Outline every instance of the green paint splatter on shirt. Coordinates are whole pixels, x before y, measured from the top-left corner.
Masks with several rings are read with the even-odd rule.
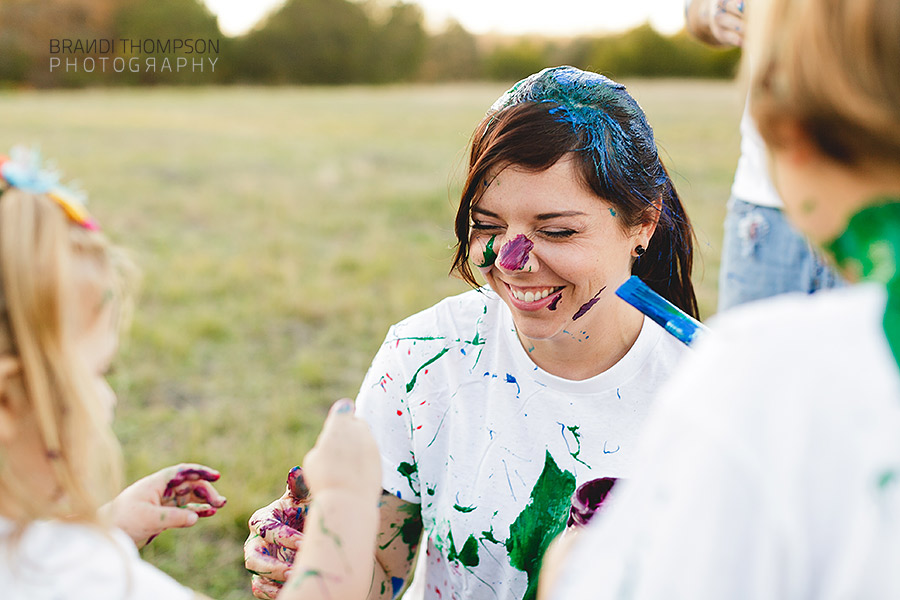
[[[852,271],[864,280],[878,282],[886,287],[887,299],[883,321],[883,328],[896,363],[900,368],[900,277],[897,272],[900,261],[900,198],[881,198],[854,215],[849,221],[845,232],[825,246],[842,269]]]
[[[888,470],[881,474],[878,480],[878,486],[880,490],[884,491],[889,487],[896,482],[897,478],[897,473],[892,470]]]
[[[468,513],[474,511],[476,507],[472,506],[473,507],[464,507],[458,504],[454,504],[453,508],[458,511],[462,513]]]
[[[407,393],[411,392],[415,385],[418,374],[429,365],[433,363],[440,358],[449,351],[449,348],[444,348],[436,355],[427,361],[417,369],[410,382],[406,386],[406,391]]]
[[[536,596],[539,570],[544,553],[554,538],[565,529],[570,507],[570,498],[576,487],[574,475],[559,468],[548,451],[545,457],[545,464],[542,472],[531,493],[529,502],[510,527],[510,535],[505,544],[512,566],[526,573],[528,580],[528,585],[523,600],[533,600]]]
[[[401,462],[398,467],[397,470],[399,474],[407,479],[410,489],[415,490],[418,479],[417,465],[414,463]]]
[[[577,444],[577,449],[574,453],[569,448],[569,452],[573,459],[582,464],[586,466],[590,469],[591,467],[586,463],[578,457],[582,451],[581,442],[581,435],[578,431],[580,426],[565,426],[566,429],[571,432]]]
[[[473,535],[469,535],[461,550],[457,551],[453,540],[452,531],[448,533],[449,548],[446,556],[448,561],[457,561],[467,567],[474,568],[480,563],[480,559],[478,555],[478,551],[477,541]]]

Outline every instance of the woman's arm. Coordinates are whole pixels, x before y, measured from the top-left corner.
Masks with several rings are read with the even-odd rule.
[[[380,523],[375,550],[375,570],[368,598],[371,600],[392,599],[397,591],[403,588],[408,581],[423,529],[420,505],[403,501],[391,493],[383,491],[380,504]]]

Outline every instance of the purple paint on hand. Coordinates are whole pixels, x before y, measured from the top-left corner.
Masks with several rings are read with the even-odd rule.
[[[584,315],[589,310],[599,301],[599,297],[602,292],[606,289],[606,286],[602,287],[593,298],[581,306],[577,312],[573,315],[572,320],[576,320]]]
[[[528,261],[529,253],[534,248],[534,243],[523,234],[519,234],[514,238],[503,245],[498,256],[497,263],[501,267],[508,270],[522,270]]]
[[[309,489],[303,478],[301,467],[295,466],[289,471],[287,478],[287,487],[293,497],[297,500],[306,500],[309,496]]]
[[[573,495],[567,527],[580,527],[586,525],[602,506],[617,479],[605,477],[589,481],[579,486]]]
[[[214,482],[220,478],[219,474],[211,470],[195,468],[186,468],[178,471],[169,481],[163,494],[163,498],[171,497],[175,492],[175,488],[188,481],[204,480]]]

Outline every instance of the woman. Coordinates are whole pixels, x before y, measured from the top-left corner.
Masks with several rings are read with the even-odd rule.
[[[664,391],[648,430],[637,477],[614,492],[612,506],[575,542],[552,597],[568,600],[585,598],[686,599],[891,599],[900,597],[900,349],[900,105],[900,3],[895,0],[772,0],[752,12],[749,53],[753,68],[750,109],[769,150],[776,182],[792,222],[824,250],[853,284],[841,290],[769,300],[726,315]]]
[[[474,132],[468,173],[456,219],[457,249],[452,269],[477,288],[470,262],[481,272],[489,286],[451,297],[391,328],[357,396],[358,413],[370,423],[381,450],[383,470],[382,520],[370,598],[393,597],[406,582],[423,528],[425,535],[425,595],[429,598],[533,598],[542,554],[553,537],[564,529],[575,487],[598,478],[618,478],[630,475],[632,446],[656,387],[668,377],[686,348],[614,295],[616,288],[634,273],[689,314],[698,315],[691,281],[692,235],[689,222],[657,153],[653,135],[640,108],[622,86],[598,74],[558,66],[523,79],[497,101]],[[259,598],[272,594],[285,572],[285,549],[296,548],[301,536],[275,515],[297,504],[289,493],[250,519],[253,532],[245,548],[246,565],[255,572],[254,590]]]

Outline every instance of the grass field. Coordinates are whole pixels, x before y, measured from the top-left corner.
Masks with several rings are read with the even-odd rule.
[[[144,275],[135,319],[111,380],[119,395],[116,429],[125,451],[129,480],[184,459],[209,464],[224,472],[219,488],[230,499],[226,509],[189,531],[165,532],[142,555],[197,590],[224,600],[251,597],[241,549],[250,513],[281,493],[287,469],[299,462],[314,440],[329,404],[339,397],[353,395],[390,324],[466,287],[447,276],[453,238],[451,225],[469,133],[504,85],[475,84],[434,87],[104,90],[0,93],[0,150],[19,142],[37,144],[90,193],[92,209],[111,237],[131,250]],[[703,316],[714,312],[722,220],[738,149],[738,123],[743,96],[731,82],[633,81],[626,84],[648,113],[668,167],[694,221],[699,240],[695,274]]]

